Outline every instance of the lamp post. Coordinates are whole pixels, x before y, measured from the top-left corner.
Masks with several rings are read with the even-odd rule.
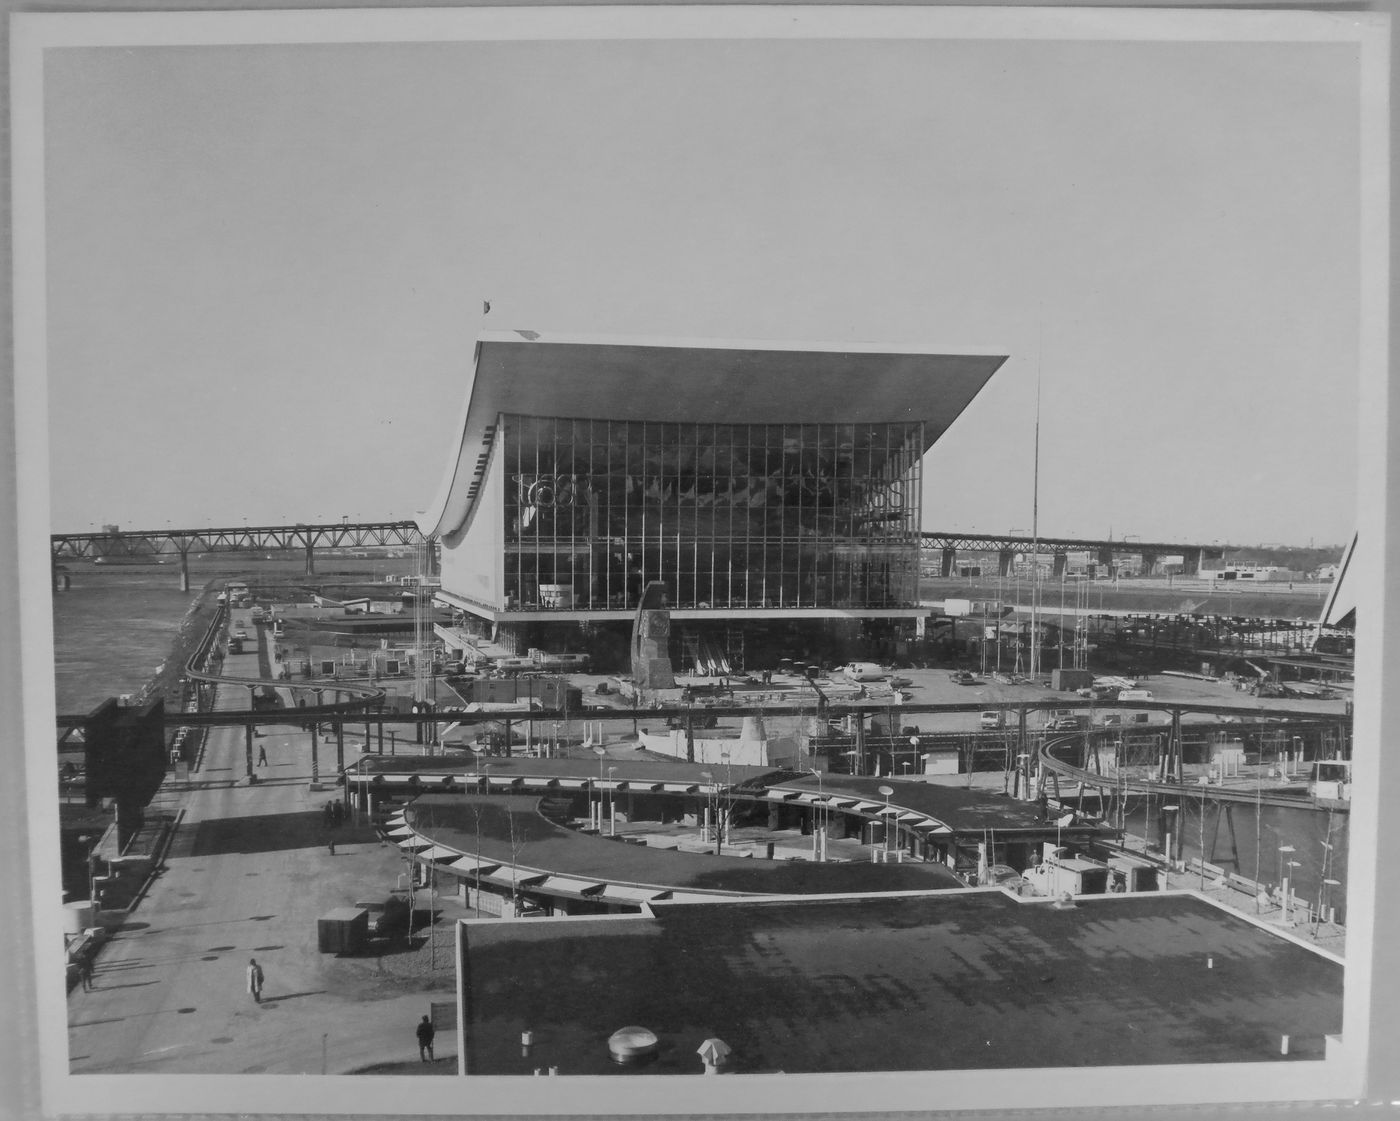
[[[826,835],[829,817],[829,809],[825,800],[821,773],[813,767],[807,770],[816,777],[818,784],[818,806],[814,806],[813,815],[813,857],[818,862],[825,862],[826,848]]]
[[[721,843],[717,820],[717,787],[715,783],[713,773],[709,771],[702,771],[701,776],[709,781],[706,797],[706,807],[715,828],[715,855],[721,855]]]
[[[883,844],[884,851],[888,852],[890,847],[890,796],[894,793],[893,788],[887,785],[881,785],[877,791],[885,797],[885,806],[882,817],[884,831]],[[872,843],[872,861],[873,859],[874,848]]]
[[[726,781],[722,792],[717,792],[716,799],[718,808],[722,811],[719,815],[722,841],[728,842],[729,838],[729,820],[731,807],[729,793],[732,788],[732,771],[731,754],[727,752],[721,752],[721,760],[725,765]]]
[[[1284,870],[1286,857],[1296,852],[1295,847],[1289,844],[1285,844],[1278,847],[1278,884],[1282,901],[1281,905],[1286,916],[1287,889]]]
[[[1293,869],[1301,866],[1301,862],[1289,859],[1286,863],[1288,870],[1288,878],[1285,882],[1286,886],[1284,892],[1282,918],[1283,922],[1288,923],[1290,909],[1289,902],[1292,891],[1291,885],[1294,878]]]
[[[1206,788],[1210,780],[1208,775],[1202,775],[1199,780],[1201,792],[1199,831],[1198,865],[1199,871],[1199,890],[1204,893],[1205,883],[1205,828],[1206,806]]]
[[[1323,889],[1319,906],[1318,924],[1325,920],[1331,923],[1330,912],[1330,889],[1340,885],[1340,881],[1333,878],[1324,878],[1323,883]],[[1316,938],[1316,926],[1313,933]]]
[[[605,751],[602,746],[594,746],[593,751],[598,756],[599,768],[598,797],[597,824],[598,830],[601,835],[603,820],[603,797],[602,784],[603,780]]]
[[[480,804],[473,803],[476,831],[476,850],[475,854],[477,862],[475,873],[475,907],[477,919],[481,917],[481,833]],[[482,765],[479,773],[484,792],[489,792],[491,764]]]
[[[1326,878],[1332,869],[1331,860],[1333,845],[1328,841],[1320,842],[1322,850],[1321,863],[1319,873],[1322,882],[1319,884],[1316,920],[1314,924],[1314,935],[1316,932],[1316,926],[1321,923],[1325,910],[1328,884],[1340,882]]]
[[[559,739],[560,725],[556,720],[553,724],[554,737],[552,757],[560,757],[561,753],[560,748],[560,737]]]
[[[607,767],[608,779],[608,789],[607,793],[608,801],[609,835],[615,836],[616,815],[615,810],[615,791],[613,777],[616,771],[617,767]]]
[[[1175,816],[1181,808],[1176,804],[1163,804],[1160,809],[1167,826],[1164,842],[1166,865],[1169,870],[1173,867],[1175,849],[1180,845],[1179,826],[1179,819]]]

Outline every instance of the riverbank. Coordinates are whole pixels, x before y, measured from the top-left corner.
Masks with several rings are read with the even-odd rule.
[[[216,619],[218,611],[217,595],[226,583],[225,578],[217,578],[206,583],[182,620],[165,659],[152,677],[135,697],[137,703],[142,704],[159,699],[164,700],[166,711],[181,711],[185,705],[187,689],[184,680],[185,668],[189,658],[199,649],[209,628]]]

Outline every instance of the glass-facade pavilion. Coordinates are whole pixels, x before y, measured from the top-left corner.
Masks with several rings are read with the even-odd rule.
[[[666,583],[670,605],[676,609],[881,608],[913,606],[917,598],[919,516],[923,423],[766,425],[594,420],[508,415],[497,425],[504,464],[504,588],[507,607],[635,610],[643,588],[654,579]]]
[[[434,507],[419,517],[423,531],[442,538],[442,601],[492,624],[630,620],[645,585],[661,580],[676,618],[886,618],[917,615],[924,454],[1005,359],[991,354],[940,355],[897,348],[819,348],[797,345],[546,338],[528,331],[483,335],[459,440]]]

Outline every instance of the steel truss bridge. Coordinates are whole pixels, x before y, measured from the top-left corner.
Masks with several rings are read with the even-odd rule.
[[[411,521],[342,522],[285,526],[251,526],[52,534],[51,556],[55,571],[55,588],[60,584],[60,567],[66,559],[120,560],[128,563],[178,556],[181,590],[189,589],[188,559],[190,553],[251,553],[300,549],[304,553],[306,575],[315,575],[315,550],[394,546],[417,547],[426,541],[416,523]],[[1118,556],[1140,556],[1147,571],[1162,557],[1181,556],[1184,575],[1197,573],[1205,560],[1223,558],[1224,550],[1219,546],[996,535],[960,534],[932,531],[921,534],[924,565],[936,565],[943,576],[955,575],[958,553],[980,556],[997,555],[999,574],[1009,575],[1016,556],[1030,553],[1051,557],[1056,579],[1064,572],[1069,555],[1088,553],[1098,565],[1110,566]]]
[[[110,531],[51,535],[50,543],[55,585],[59,587],[61,566],[66,559],[110,560],[129,563],[179,557],[180,590],[189,591],[189,553],[252,554],[274,550],[303,550],[307,575],[315,575],[315,550],[398,546],[415,548],[426,541],[414,521],[343,522],[284,526],[248,526],[137,531]]]

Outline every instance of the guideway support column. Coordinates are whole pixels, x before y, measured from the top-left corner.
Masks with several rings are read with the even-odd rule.
[[[187,593],[190,589],[188,549],[179,550],[179,559],[180,571],[179,569],[180,582],[179,586],[182,593]]]
[[[305,546],[305,575],[315,575],[314,550],[312,542],[308,540]]]
[[[948,577],[953,573],[956,557],[956,548],[946,547],[942,549],[940,572],[943,577]]]

